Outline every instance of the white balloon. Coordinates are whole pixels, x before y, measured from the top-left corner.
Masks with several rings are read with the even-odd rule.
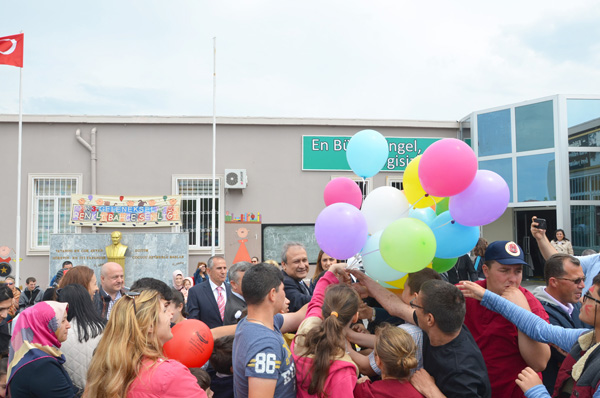
[[[374,189],[367,197],[363,203],[361,210],[367,222],[368,230],[369,234],[373,234],[386,228],[389,224],[398,219],[403,218],[408,216],[408,212],[410,205],[403,192],[393,187],[385,186]]]

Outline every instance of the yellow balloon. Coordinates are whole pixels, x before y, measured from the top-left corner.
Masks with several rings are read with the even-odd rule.
[[[399,279],[394,281],[390,281],[386,282],[388,284],[398,289],[404,289],[404,286],[406,281],[408,277],[408,274],[403,277]],[[432,268],[432,264],[431,263],[425,268]]]
[[[394,281],[390,281],[386,282],[388,284],[398,289],[404,289],[404,285],[408,277],[408,274],[403,277],[399,279]]]
[[[406,168],[403,177],[403,186],[405,195],[409,203],[410,203],[416,208],[425,208],[433,206],[436,203],[441,201],[444,197],[436,197],[432,196],[424,197],[426,193],[422,187],[419,179],[418,172],[419,164],[421,159],[421,155],[419,155],[410,162]]]

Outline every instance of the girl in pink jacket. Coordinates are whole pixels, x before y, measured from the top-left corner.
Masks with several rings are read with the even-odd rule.
[[[351,397],[357,380],[357,367],[346,352],[346,328],[352,323],[357,321],[360,299],[358,295],[352,288],[345,284],[339,284],[338,277],[342,279],[347,278],[344,268],[347,264],[340,263],[332,265],[316,285],[306,316],[299,328],[291,348],[296,366],[297,390],[297,398],[314,397]]]

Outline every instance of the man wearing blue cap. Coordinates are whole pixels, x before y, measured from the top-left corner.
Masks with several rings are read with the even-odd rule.
[[[500,315],[481,306],[479,301],[467,297],[466,302],[466,315],[464,323],[472,334],[483,355],[487,367],[492,389],[492,396],[499,398],[524,397],[523,393],[515,382],[519,373],[528,366],[540,373],[545,367],[550,357],[550,349],[548,345],[534,341],[518,330],[515,326]],[[540,302],[526,289],[520,286],[522,279],[523,265],[530,266],[525,262],[522,249],[513,241],[497,241],[490,244],[485,253],[485,261],[482,267],[486,280],[475,282],[491,291],[508,299],[548,321],[548,316]],[[516,290],[520,290],[525,296],[525,301],[516,294]]]

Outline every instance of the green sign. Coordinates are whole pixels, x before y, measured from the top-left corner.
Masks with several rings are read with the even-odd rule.
[[[302,149],[303,147],[302,160],[302,170],[351,170],[346,159],[346,147],[351,137],[339,136],[303,136]],[[409,138],[385,137],[388,143],[389,153],[386,163],[381,170],[384,171],[404,171],[409,162],[417,156],[421,154],[432,144],[442,138]]]

